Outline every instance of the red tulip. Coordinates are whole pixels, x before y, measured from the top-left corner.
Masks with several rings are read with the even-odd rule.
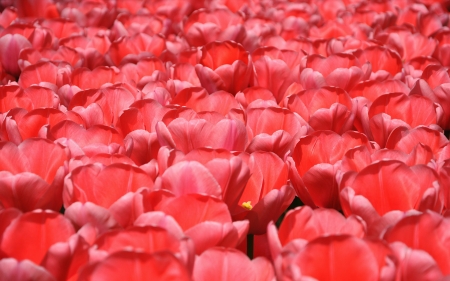
[[[83,59],[83,66],[92,69],[106,64],[104,56],[107,51],[108,51],[111,44],[110,39],[104,35],[98,34],[93,37],[87,37],[83,35],[72,35],[68,37],[61,39],[59,43],[61,46],[65,46],[70,48],[76,50]],[[64,10],[61,12],[64,13]]]
[[[0,216],[1,220],[0,225],[0,237],[1,237],[6,229],[11,223],[14,220],[22,215],[22,212],[19,210],[15,208],[6,208],[8,209],[4,209],[0,210]]]
[[[235,209],[239,202],[239,200],[250,177],[250,170],[244,161],[237,156],[235,156],[226,150],[219,149],[215,150],[207,148],[201,148],[199,149],[193,150],[186,155],[182,160],[193,161],[197,161],[204,165],[215,179],[221,188],[223,201],[227,204],[229,209],[231,210]]]
[[[374,151],[370,151],[366,146],[358,146],[347,151],[342,158],[341,167],[341,173],[352,171],[358,172],[369,165],[377,161],[386,160],[397,160],[402,162],[409,166],[412,166],[422,164],[426,165],[435,159],[434,154],[428,146],[418,143],[409,154],[402,151],[391,149],[382,149]]]
[[[366,80],[370,75],[370,74],[355,56],[343,53],[338,54],[334,54],[326,58],[319,55],[308,55],[305,66],[319,72],[324,78],[327,85],[338,87],[347,91],[350,91],[358,82]]]
[[[408,61],[414,58],[422,56],[431,56],[436,48],[437,43],[434,38],[430,38],[419,33],[414,33],[406,27],[398,27],[396,28],[386,29],[385,31],[378,34],[379,35],[375,38],[379,38],[381,42],[391,49],[396,51],[401,56],[404,61]]]
[[[353,88],[349,93],[353,100],[354,104],[356,104],[356,115],[354,124],[358,131],[363,132],[371,139],[372,139],[371,133],[369,129],[368,131],[369,125],[368,110],[372,102],[379,97],[385,94],[393,93],[398,92],[404,93],[408,95],[410,90],[405,84],[399,80],[386,80],[381,82],[373,80],[369,80],[360,83]]]
[[[54,244],[50,247],[40,265],[43,267],[54,276],[56,280],[73,280],[77,278],[79,269],[89,261],[88,250],[90,245],[87,241],[91,242],[87,237],[85,230],[89,228],[88,224],[84,229],[73,235],[65,242],[61,242]]]
[[[170,68],[170,80],[167,81],[167,87],[170,91],[173,96],[177,95],[181,90],[192,87],[201,87],[200,81],[195,71],[195,67],[189,63],[177,63]],[[197,61],[195,61],[194,66]]]
[[[397,19],[397,12],[391,3],[384,5],[391,6],[387,9],[381,9],[373,8],[374,5],[383,5],[384,3],[380,4],[376,3],[377,4],[367,3],[366,5],[362,5],[356,9],[355,14],[348,20],[354,23],[362,23],[369,26],[378,28],[385,29],[395,24]]]
[[[450,175],[449,160],[446,160],[437,164],[437,171],[438,171],[442,186],[441,192],[444,199],[444,210],[445,210],[449,209],[450,205]]]
[[[208,97],[208,93],[204,88],[200,87],[190,87],[185,89],[184,89],[177,93],[177,94],[172,100],[172,104],[176,105],[185,106],[194,109],[194,110],[198,108],[198,104],[207,99]],[[201,110],[195,110],[198,111],[203,111]]]
[[[300,249],[289,258],[289,266],[276,268],[279,278],[288,278],[296,280],[308,280],[307,277],[314,278],[318,280],[355,280],[361,278],[365,280],[394,280],[395,276],[395,266],[394,262],[390,256],[390,251],[382,242],[378,241],[373,242],[347,235],[331,235],[313,240]],[[352,264],[357,261],[363,262],[356,269]]]
[[[323,39],[327,39],[339,37],[344,37],[348,36],[352,34],[352,31],[348,25],[344,24],[344,23],[341,18],[330,21],[326,21],[322,26],[321,24],[320,28],[316,26],[311,26],[309,36],[309,38],[318,40]],[[316,22],[318,21],[317,19]]]
[[[366,237],[369,238],[383,239],[383,236],[386,232],[389,229],[393,226],[400,220],[404,217],[410,215],[418,213],[419,212],[413,209],[405,212],[398,210],[390,211],[386,213],[382,216],[373,216],[370,218],[367,216],[365,216],[367,220],[365,220],[366,224],[367,224]]]
[[[66,208],[64,216],[69,219],[77,230],[81,228],[85,225],[89,224],[93,226],[97,229],[98,234],[101,234],[112,229],[120,228],[118,224],[114,218],[108,210],[102,207],[98,206],[93,203],[89,202],[83,203],[79,202],[75,202]]]
[[[28,260],[18,261],[13,258],[5,258],[0,261],[0,280],[4,281],[8,280],[27,281],[35,280],[38,281],[55,281],[55,278],[47,271],[43,267],[39,266],[32,262]]]
[[[331,130],[340,133],[344,133],[352,128],[356,110],[349,95],[345,91],[338,88],[328,86],[318,89],[305,90],[290,96],[286,100],[287,108],[299,114],[315,130]]]
[[[398,80],[386,80],[381,82],[372,80],[368,80],[370,81],[365,81],[360,83],[353,88],[349,93],[352,98],[362,96],[373,102],[377,98],[385,94],[391,93],[398,92],[409,94],[410,90],[402,81]]]
[[[122,37],[112,43],[108,52],[106,56],[107,60],[110,60],[114,65],[118,66],[126,62],[131,59],[134,60],[137,56],[142,57],[144,54],[146,57],[151,56],[159,56],[165,48],[165,40],[159,35],[155,35],[151,36],[144,33],[139,33],[132,36]]]
[[[128,192],[132,192],[137,190],[141,187],[146,187],[153,188],[153,180],[142,170],[137,167],[121,163],[118,163],[107,166],[100,164],[89,164],[85,166],[81,166],[71,171],[65,180],[65,184],[63,196],[64,204],[67,207],[73,203],[79,201],[83,203],[90,202],[106,208],[110,207],[115,201]]]
[[[220,186],[212,175],[205,166],[195,161],[181,161],[167,168],[164,172],[158,179],[155,187],[169,190],[177,196],[180,196],[185,194],[198,193],[207,194],[218,198],[222,198],[222,192]]]
[[[361,51],[357,56],[361,63],[370,62],[372,69],[372,75],[371,75],[383,80],[395,77],[402,70],[403,64],[401,59],[397,53],[388,48],[381,46],[371,46]]]
[[[236,94],[235,98],[243,108],[247,108],[252,102],[258,100],[258,99],[262,100],[273,101],[276,105],[276,101],[273,95],[270,91],[263,87],[249,87],[244,90],[243,91]]]
[[[18,64],[19,54],[22,49],[28,48],[32,47],[31,43],[23,36],[18,34],[7,34],[0,38],[0,53],[2,65],[4,70],[10,74],[14,76],[19,76],[20,72],[21,72]]]
[[[31,0],[15,0],[15,4],[18,9],[18,13],[20,17],[44,18],[55,18],[59,16],[58,12],[55,5],[53,1],[47,0],[29,1]]]
[[[126,135],[133,131],[138,129],[142,129],[146,130],[150,132],[155,132],[155,127],[157,122],[162,120],[163,116],[170,111],[170,109],[161,105],[161,104],[154,100],[148,99],[137,101],[130,105],[129,109],[125,109],[119,118],[121,130]]]
[[[136,251],[152,254],[161,251],[168,251],[174,253],[179,253],[186,250],[183,245],[184,241],[179,239],[164,228],[149,226],[140,227],[135,226],[122,230],[114,230],[106,232],[97,238],[93,245],[95,247],[95,251],[104,251],[110,255],[114,253],[130,249],[134,249]]]
[[[86,27],[88,31],[90,27],[99,28],[103,29],[112,26],[114,20],[117,16],[118,11],[117,10],[116,3],[102,2],[88,1],[84,1],[76,5],[78,11],[83,15],[86,20]],[[74,7],[68,3],[68,5],[63,5],[63,6]]]
[[[448,68],[440,66],[441,65],[430,65],[426,67],[425,67],[420,78],[426,81],[431,88],[432,89],[434,89],[439,86],[450,82],[450,71]]]
[[[318,13],[317,7],[314,5],[307,3],[286,3],[285,5],[281,5],[281,6],[285,11],[286,14],[283,14],[283,16],[298,15],[303,17],[311,23],[318,23],[319,19],[315,18],[313,14]]]
[[[10,6],[11,7],[4,7],[9,5],[13,2],[12,1],[8,1],[11,3],[6,3],[6,5],[2,3],[2,9],[3,9],[2,13],[0,17],[0,25],[4,28],[8,27],[17,17],[17,10]]]
[[[157,138],[156,133],[150,133],[146,131],[142,130],[136,130],[125,136],[124,141],[127,155],[131,158],[136,165],[153,165],[149,162],[156,161],[158,153],[160,147]]]
[[[141,187],[134,191],[129,191],[119,195],[117,199],[108,207],[108,211],[121,228],[127,228],[133,226],[137,218],[149,211],[153,211],[154,206],[148,207],[149,202],[145,201],[149,193],[152,194],[149,188],[145,187]],[[168,196],[173,194],[167,192]],[[161,227],[165,228],[164,226]]]
[[[33,102],[29,96],[25,94],[23,90],[20,86],[12,84],[10,85],[0,86],[0,94],[1,92],[0,101],[0,112],[4,113],[14,108],[22,108],[28,111],[32,110],[34,107]],[[43,96],[45,97],[45,93]]]
[[[241,220],[247,218],[250,222],[250,228],[249,232],[253,234],[264,234],[268,223],[272,220],[276,221],[281,214],[285,211],[294,198],[294,190],[290,185],[286,185],[288,176],[288,165],[282,161],[280,157],[273,153],[260,151],[262,152],[254,152],[249,156],[241,153],[241,157],[249,163],[246,164],[250,167],[251,176],[239,201],[239,206],[232,210],[233,218]]]
[[[170,103],[191,108],[197,112],[207,111],[216,112],[221,114],[225,116],[232,110],[239,110],[241,109],[238,103],[235,99],[233,95],[224,91],[218,91],[213,93],[209,95],[204,88],[196,87],[192,87],[180,90]]]
[[[199,256],[196,259],[194,267],[193,278],[200,281],[212,280],[225,281],[229,281],[236,280],[236,278],[243,278],[246,280],[265,280],[269,281],[274,279],[274,271],[272,265],[266,259],[261,257],[251,260],[241,252],[230,248],[211,248],[204,252]]]
[[[282,246],[284,246],[294,239],[302,239],[310,241],[322,236],[335,235],[341,235],[346,234],[361,238],[365,236],[365,223],[358,217],[352,215],[346,218],[334,209],[312,209],[306,205],[289,211],[286,215],[279,228],[278,232],[278,236]]]
[[[247,147],[247,151],[251,153],[255,151],[270,151],[275,153],[281,157],[284,157],[287,153],[293,149],[293,145],[296,140],[304,135],[308,132],[309,128],[308,124],[299,116],[288,110],[274,107],[269,107],[265,108],[247,108],[247,131],[250,143]]]
[[[450,271],[450,255],[448,245],[449,241],[448,232],[450,225],[450,220],[438,214],[431,211],[428,211],[422,214],[418,214],[407,216],[402,219],[386,232],[384,239],[389,242],[399,241],[404,243],[407,246],[413,249],[422,250],[428,253],[436,262],[444,275],[448,275]]]
[[[408,96],[402,93],[391,93],[378,97],[371,105],[368,113],[369,121],[369,126],[375,141],[382,147],[384,147],[388,138],[393,130],[398,126],[406,126],[414,128],[420,125],[428,126],[432,126],[439,123],[442,118],[442,111],[430,100],[424,97],[414,95],[412,96]],[[396,119],[402,121],[396,122]]]
[[[52,48],[52,41],[56,39],[53,33],[47,29],[40,25],[35,25],[26,22],[13,24],[7,27],[4,32],[11,34],[19,34],[25,36],[32,45],[34,49],[38,51],[44,51],[47,49]],[[25,52],[30,51],[30,48],[21,50]],[[19,67],[23,66],[19,60]],[[22,54],[19,54],[19,59],[22,57]]]
[[[116,163],[121,163],[131,165],[136,165],[130,158],[123,154],[111,152],[112,153],[105,153],[99,151],[98,153],[91,155],[86,155],[84,154],[71,157],[69,164],[69,171],[71,171],[77,167],[85,165],[99,163],[107,166]]]
[[[341,136],[331,131],[317,131],[307,136],[302,137],[296,145],[292,155],[290,170],[290,178],[299,197],[306,205],[340,209],[338,183],[336,180],[336,174],[340,167],[340,161],[346,151],[356,146],[363,145],[372,150],[371,145],[364,135],[350,131],[345,133]]]
[[[27,259],[39,265],[42,260],[51,246],[59,242],[66,242],[75,232],[73,227],[69,220],[65,218],[61,214],[50,211],[37,210],[37,211],[26,213],[11,222],[4,232],[2,238],[0,247],[3,253],[8,257],[12,257],[20,261]]]
[[[408,129],[404,127],[399,127],[392,131],[387,140],[386,144],[386,148],[400,150],[404,152],[409,153],[413,150],[416,145],[420,143],[428,146],[435,155],[436,153],[448,143],[447,139],[441,132],[422,126],[420,126],[413,129]]]
[[[422,210],[431,209],[439,212],[442,210],[443,200],[440,195],[440,185],[437,173],[429,167],[422,165],[418,165],[410,167],[400,161],[394,160],[382,160],[369,165],[346,180],[340,183],[341,187],[341,202],[343,209],[346,214],[355,214],[360,216],[369,223],[388,212],[395,210],[406,211],[411,209]],[[381,195],[388,193],[391,195],[388,197]],[[396,177],[391,177],[392,173],[395,173]]]
[[[393,251],[397,260],[397,274],[400,280],[441,280],[445,279],[443,274],[441,270],[435,260],[426,252],[422,250],[416,249],[412,249],[407,246],[401,242],[394,242],[390,243],[390,247]]]
[[[441,63],[443,65],[448,67],[449,66],[450,66],[449,60],[450,62],[450,33],[448,30],[442,29],[438,31],[435,37],[439,42],[439,43],[434,54],[434,55]]]
[[[409,61],[405,66],[412,66],[413,68],[413,72],[417,78],[420,78],[423,73],[424,70],[430,65],[439,65],[439,61],[436,59],[432,57],[418,57]]]
[[[159,171],[159,174],[163,174],[166,169],[174,164],[183,160],[185,156],[185,154],[181,151],[177,149],[172,149],[165,146],[163,146],[159,149],[157,159]]]
[[[419,57],[412,60],[407,64],[404,65],[405,69],[405,80],[408,87],[415,90],[411,91],[411,93],[413,93],[418,94],[419,90],[418,92],[417,88],[414,89],[415,84],[419,81],[422,74],[423,74],[423,70],[429,65],[436,64],[440,64],[439,61],[431,57]]]
[[[0,116],[0,125],[1,123],[0,132],[0,136],[3,141],[9,141],[17,145],[22,142],[22,138],[18,129],[16,119],[19,119],[28,112],[24,109],[19,108],[15,108],[15,109],[1,115]]]
[[[247,87],[251,76],[251,63],[249,55],[241,45],[231,41],[227,41],[223,42],[213,42],[206,45],[202,48],[200,61],[195,67],[197,75],[202,86],[210,93],[222,90],[235,94]]]
[[[99,89],[103,85],[107,83],[114,83],[123,81],[123,74],[121,74],[117,68],[113,67],[99,66],[92,70],[92,71],[86,68],[79,68],[75,70],[72,74],[72,85],[77,86],[82,89]]]
[[[150,0],[152,1],[147,1],[143,3],[144,7],[153,14],[157,14],[168,18],[173,21],[180,22],[184,17],[184,16],[192,13],[194,9],[193,3],[178,0],[176,1],[172,1],[162,0],[164,1]]]
[[[319,2],[318,7],[318,11],[322,17],[326,20],[335,20],[340,11],[341,10],[345,9],[345,3],[340,1],[335,1],[329,0],[327,1]]]
[[[303,37],[308,37],[309,33],[309,26],[307,22],[301,17],[289,16],[282,21],[282,26],[283,28],[280,35],[286,40],[289,40],[294,38]]]
[[[131,8],[135,11],[130,14],[126,14],[124,13],[117,17],[111,29],[113,36],[114,40],[119,38],[125,36],[135,35],[142,32],[151,36],[160,33],[164,33],[164,24],[162,19],[154,15],[148,14],[142,14],[136,13],[143,5],[142,1],[134,1],[130,3],[126,3],[128,1],[120,0],[117,3],[117,7],[125,6]]]
[[[267,55],[262,55],[264,56],[259,57],[253,61],[254,69],[254,74],[251,83],[252,86],[257,86],[262,87],[268,89],[272,93],[275,98],[277,103],[280,103],[284,98],[286,94],[286,91],[291,84],[295,82],[295,75],[294,75],[286,62],[278,58],[273,58]]]
[[[444,102],[449,94],[450,86],[450,76],[447,68],[444,68],[438,65],[428,65],[424,70],[420,79],[416,82],[411,90],[411,94],[415,94],[422,95],[428,97],[432,101],[440,104],[444,112],[444,117],[442,121],[441,125],[445,130],[450,126],[449,121],[450,112],[450,108],[448,104]]]
[[[108,123],[107,119],[108,120],[110,116],[105,116],[104,112],[101,107],[106,105],[104,103],[102,106],[97,103],[91,103],[85,107],[78,105],[71,108],[70,112],[77,114],[80,118],[82,122],[77,122],[84,126],[84,127],[88,129],[96,125],[107,125]]]
[[[443,28],[443,24],[439,15],[433,12],[429,12],[427,13],[419,13],[417,19],[417,27],[420,32],[424,35],[429,37],[433,35],[435,33]]]
[[[151,212],[146,212],[137,217],[133,224],[133,225],[138,226],[151,226],[160,227],[165,229],[172,234],[178,238],[184,238],[184,233],[180,226],[172,216],[168,215],[163,212],[159,211],[149,211]]]
[[[94,144],[81,147],[74,141],[72,139],[64,138],[59,139],[54,142],[64,147],[67,155],[71,159],[69,163],[69,170],[70,170],[81,165],[95,163],[97,162],[102,164],[107,165],[114,163],[122,163],[134,165],[135,164],[130,158],[125,155],[126,152],[124,147],[114,143],[107,145],[99,143]]]
[[[245,29],[242,25],[244,21],[240,15],[232,12],[227,9],[217,9],[213,10],[198,10],[193,12],[186,21],[184,25],[184,31],[187,41],[191,46],[200,47],[205,45],[214,41],[221,41],[232,40],[236,42],[241,43],[245,37]]]
[[[160,144],[179,149],[185,153],[197,148],[206,147],[208,146],[217,149],[222,148],[233,151],[243,151],[247,142],[247,135],[244,124],[239,120],[222,119],[216,123],[210,122],[204,119],[193,119],[189,121],[183,118],[177,118],[167,125],[160,121],[156,126],[156,130]]]
[[[213,197],[199,194],[189,194],[178,197],[170,196],[161,199],[158,205],[154,205],[154,210],[161,211],[168,215],[172,216],[178,223],[185,234],[193,240],[195,247],[195,253],[200,254],[204,251],[214,246],[235,247],[241,243],[245,238],[247,234],[249,225],[247,221],[238,221],[232,222],[230,213],[225,203],[218,199]],[[149,196],[154,196],[158,193],[154,193]],[[185,212],[188,208],[190,212]]]
[[[100,261],[94,263],[82,269],[79,276],[79,280],[100,280],[98,279],[117,280],[143,281],[146,280],[176,280],[185,281],[190,280],[189,274],[185,266],[172,253],[165,251],[151,254],[138,252],[125,251],[121,251],[113,254]]]
[[[271,46],[266,46],[268,47],[263,47],[259,48],[252,53],[252,59],[255,61],[266,55],[272,59],[279,59],[284,61],[292,71],[297,72],[299,71],[298,67],[302,64],[302,61],[305,57],[304,53],[300,51],[301,52],[294,51],[292,47],[292,49],[283,49],[281,50]]]
[[[93,118],[92,114],[94,114],[100,110],[96,109],[94,112],[89,112],[97,107],[96,106],[89,108],[89,105],[96,103],[99,106],[103,116],[104,125],[112,125],[116,126],[119,122],[119,117],[125,109],[127,109],[135,100],[135,95],[125,87],[117,85],[115,86],[105,87],[98,90],[88,90],[77,92],[72,98],[68,108],[79,112],[86,116],[85,119],[88,120]],[[88,111],[75,107],[85,107]]]
[[[402,24],[408,24],[415,25],[417,24],[417,20],[419,13],[425,13],[429,12],[425,5],[421,4],[418,4],[414,5],[408,5],[404,7],[402,7],[401,11],[398,16],[397,23],[397,24],[401,25]]]
[[[51,128],[50,135],[55,139],[59,139],[64,138],[71,139],[75,142],[82,148],[86,150],[95,146],[123,146],[123,140],[117,131],[113,128],[102,125],[95,125],[88,129],[86,129],[81,126],[73,121],[66,120],[60,122]]]
[[[162,62],[159,59],[147,57],[139,60],[135,63],[129,63],[123,64],[120,68],[120,70],[124,75],[128,83],[133,83],[137,85],[141,80],[143,78],[147,76],[152,76],[156,70],[162,73],[166,73],[166,69]]]
[[[0,182],[2,182],[0,189],[2,194],[0,204],[4,208],[15,207],[25,211],[29,211],[40,208],[51,209],[57,211],[61,208],[61,197],[63,179],[65,175],[64,166],[66,159],[66,155],[62,147],[47,140],[43,139],[29,139],[24,141],[18,146],[8,142],[1,143],[0,156],[2,158]]]
[[[51,30],[53,36],[60,39],[68,37],[74,35],[79,35],[83,34],[83,27],[82,27],[75,22],[71,21],[67,19],[58,18],[56,19],[51,19],[43,20],[42,22],[42,26]]]
[[[72,67],[66,64],[62,63],[57,64],[49,62],[41,62],[36,64],[28,66],[23,69],[22,74],[19,79],[19,85],[25,89],[33,85],[38,85],[46,87],[56,91],[57,89],[65,84],[69,84],[72,73]]]
[[[33,49],[28,49],[24,50],[20,53],[20,57],[19,62],[21,69],[24,70],[27,66],[34,65],[42,61],[48,60],[54,63],[63,64],[61,65],[68,64],[73,67],[77,68],[83,65],[83,59],[82,55],[75,50],[64,46],[60,46],[55,50],[47,49],[40,51]]]

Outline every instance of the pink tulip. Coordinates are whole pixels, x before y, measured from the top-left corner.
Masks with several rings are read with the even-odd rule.
[[[20,51],[26,48],[31,48],[32,46],[30,42],[23,36],[19,34],[6,34],[0,38],[0,54],[2,65],[6,72],[14,76],[18,76],[21,72],[19,67],[18,62]]]

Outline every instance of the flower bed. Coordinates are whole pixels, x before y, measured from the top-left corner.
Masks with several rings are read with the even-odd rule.
[[[450,1],[417,0],[390,0],[370,1],[348,0],[289,1],[229,0],[3,0],[0,7],[0,280],[32,281],[95,280],[392,280],[450,280],[450,115]]]

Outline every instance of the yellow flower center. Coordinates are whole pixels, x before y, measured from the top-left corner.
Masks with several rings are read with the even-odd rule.
[[[246,210],[250,210],[254,207],[251,205],[251,201],[246,201],[248,202],[243,202],[242,205],[242,207],[246,209]]]

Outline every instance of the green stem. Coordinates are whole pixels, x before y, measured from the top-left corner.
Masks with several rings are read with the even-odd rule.
[[[253,259],[254,243],[254,235],[252,234],[248,234],[247,237],[247,254],[250,259]]]

